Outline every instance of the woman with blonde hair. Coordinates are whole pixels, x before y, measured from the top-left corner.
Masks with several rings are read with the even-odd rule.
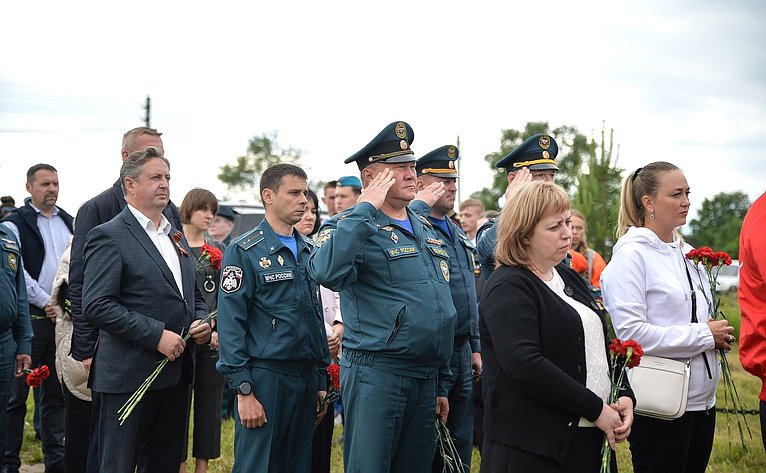
[[[496,269],[486,283],[480,304],[480,328],[484,366],[484,442],[482,452],[481,472],[597,472],[601,464],[601,447],[605,433],[611,446],[626,439],[632,424],[634,401],[630,389],[623,392],[617,404],[607,405],[611,385],[607,347],[605,315],[580,276],[563,262],[571,243],[569,197],[562,188],[550,182],[537,181],[521,185],[511,193],[497,225]]]
[[[638,169],[626,178],[621,191],[617,236],[612,258],[601,276],[602,296],[613,322],[616,334],[620,339],[636,339],[642,346],[645,354],[692,362],[686,412],[679,419],[663,420],[637,415],[629,439],[634,471],[638,473],[655,472],[692,473],[705,471],[712,447],[715,427],[715,394],[719,379],[719,367],[714,349],[719,348],[730,350],[733,328],[724,320],[715,321],[709,318],[709,309],[702,291],[709,291],[707,279],[690,276],[696,273],[694,265],[684,257],[692,248],[681,239],[676,229],[685,223],[689,209],[689,186],[681,170],[670,162],[654,162]]]

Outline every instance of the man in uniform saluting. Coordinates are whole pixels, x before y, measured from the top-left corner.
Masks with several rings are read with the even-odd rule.
[[[341,365],[341,388],[345,405],[344,460],[346,473],[421,472],[430,470],[435,446],[435,414],[446,420],[449,407],[446,392],[437,381],[449,377],[449,361],[452,351],[456,313],[450,293],[449,255],[428,220],[413,213],[406,207],[416,194],[415,158],[410,147],[414,137],[411,127],[404,122],[394,122],[382,130],[369,144],[345,161],[358,163],[364,188],[357,204],[329,220],[319,232],[316,251],[309,260],[310,271],[319,284],[340,292],[345,328]]]
[[[228,386],[238,394],[235,412],[234,472],[283,472],[306,473],[310,471],[314,419],[321,420],[325,410],[319,411],[319,403],[326,394],[327,369],[329,354],[323,321],[318,302],[318,286],[310,277],[307,270],[309,256],[314,244],[292,227],[301,220],[308,200],[307,176],[301,168],[290,164],[277,164],[265,170],[260,179],[260,193],[265,209],[265,219],[255,228],[232,242],[225,251],[218,302],[218,328],[220,339],[218,370],[227,378]]]
[[[418,175],[417,186],[420,191],[410,205],[410,209],[421,215],[426,216],[437,232],[445,250],[449,255],[451,296],[457,312],[454,346],[450,363],[451,377],[440,381],[448,395],[450,410],[447,426],[455,439],[455,444],[461,460],[469,471],[471,463],[473,418],[472,413],[472,373],[481,374],[481,360],[478,330],[478,310],[474,271],[475,246],[465,232],[448,217],[454,208],[456,196],[458,172],[456,164],[460,153],[456,146],[446,145],[429,152],[417,161],[416,170]],[[436,454],[432,470],[437,473],[443,471],[442,455]],[[431,190],[435,188],[443,188],[444,192],[438,199],[434,199]]]

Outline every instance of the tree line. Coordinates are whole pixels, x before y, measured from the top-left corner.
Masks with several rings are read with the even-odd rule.
[[[618,166],[619,145],[615,146],[614,129],[607,130],[603,122],[599,135],[587,137],[574,126],[564,125],[552,129],[547,122],[527,122],[523,130],[502,129],[498,150],[486,155],[484,159],[494,174],[491,185],[474,193],[472,197],[481,200],[487,209],[498,209],[498,201],[505,191],[507,183],[505,171],[496,169],[495,163],[535,133],[546,133],[554,137],[559,145],[558,164],[560,168],[555,181],[571,195],[572,205],[586,216],[588,245],[609,260],[615,239],[621,185],[625,170]],[[727,251],[735,260],[738,256],[739,238],[742,222],[751,203],[746,193],[738,192],[720,193],[703,201],[697,217],[689,222],[690,233],[684,236],[694,247],[709,246],[718,251]],[[251,192],[256,201],[260,174],[271,165],[282,162],[299,164],[302,152],[292,147],[281,148],[277,142],[277,132],[258,135],[250,139],[244,155],[237,157],[233,163],[223,165],[217,178],[226,185],[229,192]]]

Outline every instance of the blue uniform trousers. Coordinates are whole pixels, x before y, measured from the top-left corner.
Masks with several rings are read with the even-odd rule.
[[[372,367],[354,363],[349,366],[347,361],[342,360],[341,379],[341,391],[343,395],[345,415],[344,446],[345,473],[399,473],[426,472],[430,470],[435,448],[436,433],[435,429],[436,369],[427,379],[389,373]]]
[[[10,330],[0,337],[0,452],[4,452],[6,443],[6,408],[9,399],[12,386],[16,359],[16,350],[17,346]],[[0,458],[0,469],[3,465],[2,456]]]
[[[465,340],[458,345],[457,341],[450,360],[450,368],[452,375],[449,380],[450,386],[448,395],[449,405],[449,412],[447,426],[454,439],[454,444],[467,471],[470,471],[472,448],[473,426],[473,394],[471,358],[472,352],[469,342]],[[444,465],[438,447],[434,457],[432,472],[441,473]]]
[[[232,473],[310,473],[314,421],[316,412],[318,386],[316,369],[311,369],[303,374],[295,375],[280,373],[264,368],[256,367],[251,369],[251,376],[254,381],[253,392],[256,398],[263,406],[267,421],[262,427],[251,429],[242,426],[237,405],[234,410],[235,416],[234,462]]]

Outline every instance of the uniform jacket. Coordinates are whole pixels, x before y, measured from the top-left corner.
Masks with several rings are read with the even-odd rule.
[[[437,234],[427,220],[407,210],[414,234],[402,228],[381,211],[366,202],[350,208],[327,221],[320,230],[317,239],[318,249],[310,256],[310,271],[319,283],[340,293],[345,330],[343,345],[345,363],[350,349],[374,357],[376,367],[386,371],[414,376],[426,376],[436,368],[441,379],[449,375],[448,363],[453,349],[456,313],[450,292],[449,255],[440,242]]]
[[[26,286],[24,278],[21,254],[15,236],[12,231],[3,225],[0,226],[0,339],[5,340],[12,337],[16,344],[15,354],[31,354],[31,342],[33,334],[27,298]]]
[[[293,231],[298,250],[297,263],[291,250],[282,243],[265,218],[257,227],[234,240],[226,249],[221,275],[218,304],[219,360],[216,367],[226,377],[230,388],[234,389],[244,382],[257,383],[251,376],[251,367],[262,367],[287,374],[302,375],[312,371],[316,373],[319,390],[326,389],[326,369],[329,362],[329,354],[319,302],[318,286],[308,273],[308,259],[313,247],[313,241]]]
[[[480,266],[482,281],[488,280],[494,270],[495,264],[495,260],[494,253],[496,245],[496,235],[497,229],[494,220],[490,220],[483,224],[477,232],[476,244],[478,259]]]
[[[586,387],[587,370],[582,322],[576,310],[558,296],[530,271],[521,267],[502,266],[495,270],[485,285],[480,304],[480,330],[482,341],[484,412],[484,435],[494,441],[549,458],[562,464],[567,457],[581,416],[594,422],[600,415],[604,401]],[[603,310],[592,298],[583,280],[562,262],[556,268],[574,299],[592,308],[603,322],[605,341],[607,336],[607,326]],[[628,390],[624,395],[633,396]]]
[[[196,288],[193,257],[179,254],[182,276],[183,294],[177,288],[172,272],[147,234],[127,207],[116,218],[91,230],[84,251],[84,312],[86,320],[100,330],[90,377],[90,388],[101,393],[133,393],[165,356],[156,350],[164,329],[180,334],[187,332],[194,319],[203,318],[208,312],[201,295]],[[182,374],[182,366],[193,367],[194,342],[189,339],[182,359],[168,364],[151,389],[160,389],[177,385]],[[186,240],[182,239],[180,244],[189,252]],[[191,373],[186,373],[191,382]]]
[[[83,251],[89,231],[99,225],[109,221],[120,213],[127,205],[119,179],[113,186],[82,205],[77,213],[72,245],[69,280],[72,305],[74,327],[72,347],[72,355],[77,360],[82,360],[93,356],[98,335],[98,330],[84,320],[82,308],[83,262]],[[169,202],[163,213],[174,228],[183,229],[178,209],[173,203]]]
[[[442,246],[448,252],[450,267],[450,290],[457,315],[455,333],[456,342],[470,341],[472,353],[480,352],[480,346],[478,330],[478,309],[475,278],[475,246],[462,229],[448,217],[446,221],[451,233],[447,234],[444,230],[437,225],[433,225],[433,229],[437,232],[442,240]],[[426,203],[420,200],[413,200],[409,207],[420,216],[428,217],[430,210]],[[459,348],[456,343],[455,349]]]

